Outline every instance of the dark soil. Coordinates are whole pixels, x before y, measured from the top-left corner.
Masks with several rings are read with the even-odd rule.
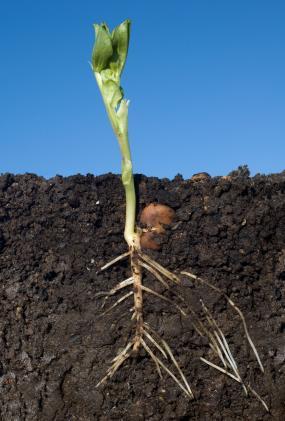
[[[57,176],[49,180],[31,174],[21,175],[4,174],[0,178],[0,295],[1,305],[0,328],[0,416],[3,421],[128,420],[285,420],[285,172],[275,175],[250,177],[246,168],[242,167],[228,176],[211,178],[206,175],[184,180],[178,175],[173,181],[135,176],[139,198],[138,215],[146,204],[157,202],[168,205],[176,211],[176,218],[163,238],[161,250],[147,253],[172,271],[188,270],[208,280],[225,291],[238,305],[245,314],[251,334],[265,367],[265,375],[261,373],[243,334],[243,330],[238,316],[219,295],[208,289],[196,287],[184,278],[180,291],[188,300],[201,294],[225,334],[242,373],[269,406],[271,413],[267,413],[258,400],[251,395],[247,398],[238,383],[200,361],[200,355],[216,362],[207,343],[194,332],[190,317],[183,319],[175,308],[152,296],[145,296],[144,315],[169,344],[193,389],[195,400],[190,402],[169,376],[160,380],[153,361],[143,352],[136,358],[130,358],[109,382],[96,389],[95,385],[104,375],[113,357],[127,342],[134,329],[130,318],[131,298],[102,318],[101,299],[95,297],[96,293],[107,290],[130,275],[128,261],[122,261],[109,270],[97,274],[100,266],[127,250],[123,237],[125,201],[119,176],[110,174],[98,177],[81,175],[65,178]],[[143,282],[159,289],[151,275]]]

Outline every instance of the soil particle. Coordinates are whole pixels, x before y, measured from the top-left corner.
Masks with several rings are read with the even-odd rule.
[[[119,176],[108,174],[98,177],[77,175],[65,178],[60,176],[47,180],[32,174],[19,175],[5,174],[0,177],[0,293],[1,306],[0,327],[0,419],[7,421],[70,421],[148,420],[152,421],[183,420],[285,420],[285,173],[251,177],[246,167],[241,167],[224,177],[210,177],[206,174],[186,181],[180,175],[171,180],[136,175],[136,187],[138,194],[138,216],[146,205],[152,202],[169,206],[175,210],[176,218],[166,229],[161,249],[148,251],[149,255],[170,270],[177,272],[185,270],[199,275],[225,291],[244,313],[253,339],[265,367],[265,375],[261,374],[243,335],[242,326],[237,315],[218,294],[183,277],[182,286],[177,289],[187,303],[199,310],[199,297],[203,299],[223,331],[244,377],[270,406],[270,415],[252,395],[246,398],[239,384],[200,361],[200,356],[211,360],[212,356],[208,343],[196,334],[190,319],[181,317],[176,308],[154,296],[144,295],[144,317],[168,343],[193,389],[195,400],[189,401],[174,381],[166,375],[160,380],[153,361],[142,350],[136,358],[128,359],[113,378],[98,388],[94,388],[104,375],[115,355],[124,348],[135,328],[130,318],[131,297],[103,316],[102,301],[96,294],[110,289],[130,275],[129,261],[125,259],[103,273],[97,272],[103,264],[126,251],[123,235],[125,207],[123,190]],[[152,275],[144,274],[143,283],[160,293],[165,292]],[[106,307],[115,303],[118,296],[107,300]]]

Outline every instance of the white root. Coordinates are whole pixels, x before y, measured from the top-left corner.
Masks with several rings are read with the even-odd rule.
[[[165,365],[159,358],[154,355],[146,343],[142,339],[142,344],[146,351],[152,358],[155,362],[155,364],[157,364],[166,371],[169,375],[192,401],[193,397],[192,393],[190,394],[188,389],[186,389],[183,385],[178,379]]]
[[[143,290],[158,297],[163,300],[173,305],[179,310],[182,315],[186,317],[187,315],[182,308],[171,300],[167,298],[153,290],[149,288],[142,285],[142,290]]]
[[[158,359],[148,346],[142,338],[141,340],[141,344],[145,350],[150,356],[154,362],[156,366],[156,368],[161,379],[163,378],[162,375],[159,363],[158,364]]]
[[[167,343],[143,320],[143,291],[151,294],[176,307],[183,316],[189,316],[184,310],[172,300],[147,287],[142,284],[142,276],[141,269],[143,268],[150,272],[167,290],[171,290],[167,280],[179,285],[181,282],[179,277],[165,268],[134,246],[127,252],[114,259],[102,267],[101,270],[105,270],[117,262],[129,256],[131,257],[132,276],[129,278],[119,283],[108,292],[97,293],[97,295],[105,295],[105,301],[111,296],[127,286],[133,285],[133,290],[129,292],[120,298],[107,310],[103,314],[111,310],[132,295],[134,296],[134,306],[130,309],[133,313],[131,319],[136,321],[136,329],[134,337],[120,353],[113,359],[112,364],[104,377],[96,386],[97,387],[108,379],[112,377],[125,361],[130,357],[133,352],[137,353],[140,347],[142,346],[154,362],[159,375],[162,379],[162,369],[170,376],[191,400],[194,399],[194,395],[185,376]],[[224,366],[224,368],[200,356],[200,360],[231,378],[241,384],[246,394],[250,391],[262,404],[269,413],[268,406],[256,391],[249,385],[245,385],[240,375],[237,364],[233,356],[225,336],[208,309],[202,300],[200,300],[208,326],[205,325],[195,311],[188,306],[193,317],[193,326],[200,336],[208,338],[210,346],[216,356],[218,356]],[[248,330],[243,313],[229,297],[224,292],[207,281],[189,272],[184,271],[180,273],[189,277],[196,281],[206,285],[216,292],[222,295],[238,314],[242,322],[245,334],[258,362],[260,368],[264,373],[264,369],[256,349],[250,336]],[[153,345],[168,361],[169,358],[178,371],[181,381],[156,355],[149,345]],[[184,301],[183,297],[172,291],[177,298]],[[146,343],[145,339],[149,340],[149,344]]]
[[[180,284],[180,280],[178,276],[169,271],[158,263],[142,252],[140,250],[139,254],[140,258],[146,262],[160,273],[170,280],[177,284]]]
[[[145,323],[144,322],[144,327],[155,335],[160,341],[165,350],[161,349],[161,348],[151,335],[149,335],[149,340],[151,337],[151,340],[158,348],[165,358],[167,358],[166,352],[168,354],[174,365],[177,369],[183,381],[185,386],[188,391],[188,395],[190,395],[192,400],[193,398],[194,400],[194,396],[188,382],[187,382],[186,378],[181,369],[170,348],[166,341],[160,337],[156,331],[149,326],[149,324]],[[144,331],[145,335],[146,334],[148,332]]]
[[[111,378],[123,363],[126,359],[128,359],[131,354],[131,350],[130,349],[133,345],[132,341],[127,344],[127,346],[113,359],[113,363],[111,366],[107,371],[106,375],[99,381],[95,387],[97,388],[109,378]]]
[[[188,395],[189,395],[191,399],[194,399],[194,396],[192,391],[186,379],[186,378],[181,369],[170,348],[166,342],[162,339],[162,342],[171,359],[173,363],[177,369],[188,391]]]
[[[150,342],[156,346],[156,347],[162,354],[165,358],[166,360],[167,358],[167,356],[164,350],[163,349],[151,335],[145,330],[144,331],[144,335],[148,338]],[[145,324],[144,325],[145,327]]]
[[[232,369],[242,386],[247,397],[248,391],[241,377],[235,360],[230,350],[229,346],[223,333],[210,313],[208,309],[205,305],[201,299],[202,308],[206,314],[206,317],[210,326],[214,329],[214,334],[220,345],[221,349],[223,352],[227,362],[227,366]]]
[[[143,267],[156,277],[157,280],[167,289],[169,289],[170,288],[168,284],[165,282],[163,278],[156,270],[146,263],[144,261],[140,260],[140,265]]]
[[[106,314],[117,306],[129,297],[135,293],[132,291],[131,291],[127,293],[116,301],[116,302],[101,314],[105,315]]]
[[[220,367],[213,363],[202,357],[200,357],[200,360],[204,362],[208,365],[214,368],[230,377],[239,383],[240,383],[240,379],[235,376],[226,370],[221,367]]]
[[[109,291],[105,292],[105,291],[100,292],[94,295],[98,297],[102,296],[106,297],[105,298],[101,308],[104,308],[106,303],[110,296],[112,296],[117,293],[121,289],[133,284],[133,278],[131,277],[119,283],[113,288]]]
[[[130,277],[123,281],[122,281],[116,285],[116,286],[109,291],[108,295],[114,295],[116,292],[125,287],[133,284],[133,279],[134,278]]]
[[[242,321],[243,326],[246,337],[254,354],[259,365],[261,371],[264,373],[264,368],[256,348],[249,334],[245,318],[242,312],[236,304],[230,299],[226,293],[219,288],[215,286],[209,282],[189,272],[183,271],[180,273],[189,277],[201,283],[206,285],[210,288],[223,296],[227,301],[235,310],[239,315]]]
[[[110,267],[119,261],[129,256],[130,255],[130,251],[129,251],[125,253],[124,253],[117,257],[112,260],[106,264],[102,267],[101,266],[100,271],[103,271]]]
[[[247,384],[248,388],[252,393],[261,403],[263,405],[267,412],[271,412],[269,410],[269,408],[265,402],[256,391],[252,388],[250,384]]]

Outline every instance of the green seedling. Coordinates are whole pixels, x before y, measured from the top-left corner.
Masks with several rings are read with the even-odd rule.
[[[130,258],[131,277],[120,282],[108,292],[100,292],[96,296],[105,296],[103,307],[111,296],[131,287],[131,290],[121,296],[104,314],[132,296],[134,301],[132,318],[135,324],[135,331],[133,337],[114,359],[105,376],[98,382],[97,387],[113,376],[121,366],[131,355],[137,353],[142,347],[155,363],[158,373],[162,378],[162,369],[174,380],[190,399],[194,399],[194,395],[187,380],[169,346],[148,323],[144,322],[143,311],[143,300],[144,294],[151,294],[171,305],[175,306],[182,317],[189,317],[196,332],[207,340],[213,356],[223,365],[221,366],[201,356],[201,361],[241,384],[246,394],[250,392],[268,409],[267,405],[252,387],[244,382],[225,336],[210,312],[203,300],[201,300],[201,311],[198,315],[173,288],[176,285],[181,285],[181,275],[198,284],[203,284],[225,298],[230,306],[237,312],[242,322],[246,338],[256,358],[262,373],[264,370],[257,351],[249,334],[243,314],[233,301],[221,290],[210,283],[185,270],[178,275],[170,271],[151,258],[141,250],[141,238],[142,230],[136,227],[136,197],[134,185],[133,169],[128,134],[128,115],[129,101],[124,98],[124,94],[121,84],[121,77],[127,57],[130,35],[130,20],[125,20],[111,32],[105,23],[94,25],[96,38],[92,54],[92,67],[111,125],[119,143],[122,159],[122,183],[125,189],[126,205],[126,211],[124,237],[129,249],[123,254],[118,256],[100,269],[105,270],[125,258]],[[142,284],[142,269],[153,276],[164,288],[166,292],[171,290],[172,294],[170,298]],[[172,364],[172,370],[167,367],[168,363]],[[175,376],[173,369],[177,372]],[[161,355],[160,359],[157,354]]]
[[[135,231],[135,221],[136,199],[130,149],[128,135],[128,113],[129,101],[123,98],[123,90],[120,84],[120,79],[126,60],[128,51],[130,32],[130,21],[126,20],[120,25],[115,28],[111,33],[105,23],[100,25],[95,24],[96,42],[94,46],[92,57],[92,66],[112,127],[119,143],[122,157],[122,182],[125,189],[126,199],[126,213],[125,230],[124,235],[130,249],[134,249],[139,248],[139,241],[137,233]]]

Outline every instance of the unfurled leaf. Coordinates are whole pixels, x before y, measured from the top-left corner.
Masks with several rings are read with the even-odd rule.
[[[113,70],[118,72],[119,76],[121,75],[123,69],[125,64],[128,51],[129,42],[130,36],[130,27],[131,23],[130,20],[125,20],[113,30],[112,35],[112,39],[113,55],[110,62],[110,66]]]
[[[107,26],[104,22],[102,25],[94,24],[96,38],[92,54],[92,61],[93,71],[100,72],[104,69],[107,68],[111,58],[113,54],[113,51],[111,35]]]

